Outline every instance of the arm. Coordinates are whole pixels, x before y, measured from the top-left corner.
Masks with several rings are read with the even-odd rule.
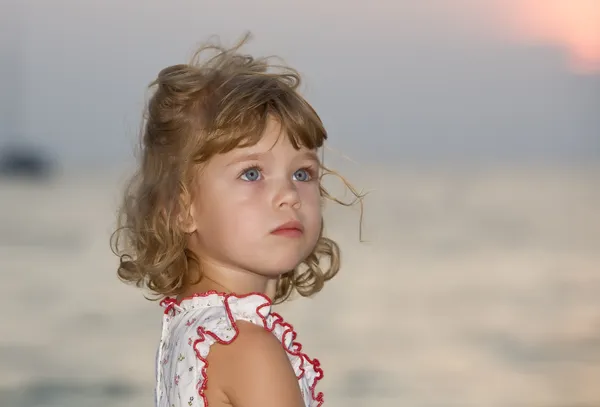
[[[305,407],[296,376],[281,343],[272,333],[259,326],[242,321],[238,323],[239,331],[238,337],[229,345],[213,345],[214,349],[209,356],[210,362],[215,369],[214,379],[233,407]]]

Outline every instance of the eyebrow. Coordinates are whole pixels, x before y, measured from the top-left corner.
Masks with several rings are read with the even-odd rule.
[[[244,162],[249,161],[257,161],[264,157],[265,153],[249,153],[245,154],[242,154],[236,157],[226,164],[227,167],[234,165]],[[301,159],[306,160],[312,160],[318,162],[320,162],[318,155],[313,151],[307,151],[298,157]]]
[[[318,155],[313,151],[308,151],[304,153],[303,153],[301,157],[304,159],[306,159],[313,160],[318,162],[320,161]]]
[[[227,165],[228,166],[234,165],[242,162],[249,161],[255,161],[260,159],[264,154],[262,153],[249,153],[247,154],[243,154],[236,157],[230,161]]]

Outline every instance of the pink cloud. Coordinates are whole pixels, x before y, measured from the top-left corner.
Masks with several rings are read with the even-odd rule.
[[[517,35],[525,40],[548,42],[562,47],[568,52],[570,66],[575,70],[583,72],[600,72],[600,1],[596,0],[519,0],[508,4],[513,8],[514,26]]]

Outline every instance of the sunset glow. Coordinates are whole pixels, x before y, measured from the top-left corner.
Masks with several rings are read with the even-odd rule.
[[[549,42],[565,48],[569,54],[571,67],[576,71],[585,72],[600,72],[600,0],[521,0],[512,4],[517,8],[517,23],[520,34],[531,40]]]

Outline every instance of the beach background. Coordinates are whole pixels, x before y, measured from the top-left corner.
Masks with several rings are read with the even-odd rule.
[[[411,6],[382,1],[350,5],[340,2],[236,2],[144,1],[91,3],[60,0],[51,2],[6,0],[2,7],[0,123],[1,146],[26,145],[47,153],[58,163],[58,171],[47,178],[0,176],[0,407],[151,406],[153,402],[154,358],[160,331],[161,308],[116,279],[116,259],[108,247],[121,190],[133,163],[131,156],[146,85],[163,65],[184,61],[196,43],[216,32],[231,44],[247,28],[256,34],[249,50],[282,55],[308,77],[304,90],[321,114],[331,134],[325,162],[345,175],[358,189],[366,192],[361,242],[359,208],[326,207],[326,232],[342,246],[342,271],[312,299],[299,298],[276,308],[295,326],[306,353],[319,359],[326,373],[317,390],[325,392],[325,406],[500,407],[595,407],[600,405],[600,252],[600,65],[599,10],[592,1],[481,1],[450,0]],[[345,196],[339,182],[327,180],[334,194]]]

